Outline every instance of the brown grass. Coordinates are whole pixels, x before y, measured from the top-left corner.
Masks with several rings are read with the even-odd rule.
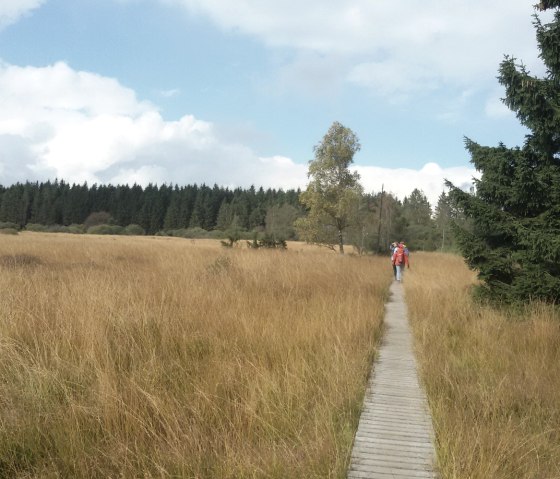
[[[443,478],[479,479],[560,478],[560,316],[557,309],[538,304],[529,304],[523,314],[502,312],[473,303],[468,293],[475,279],[458,256],[443,254],[416,254],[410,273],[405,278],[406,297],[416,337],[422,372],[435,422],[439,460]]]
[[[217,242],[161,238],[125,238],[24,233],[16,237],[4,237],[0,244],[0,478],[162,477],[207,478],[344,478],[369,368],[379,336],[383,306],[391,276],[386,259],[342,257],[322,250],[292,244],[287,252],[220,249]]]

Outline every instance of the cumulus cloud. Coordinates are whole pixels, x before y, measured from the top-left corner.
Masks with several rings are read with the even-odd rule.
[[[382,188],[402,200],[416,188],[423,191],[432,206],[435,206],[441,193],[447,190],[444,185],[445,179],[450,181],[456,186],[468,192],[473,183],[473,178],[479,177],[479,173],[474,168],[460,167],[441,168],[437,163],[427,163],[420,170],[401,168],[394,169],[371,166],[360,166],[356,168],[361,177],[361,181],[366,191],[380,192]]]
[[[305,181],[305,168],[281,156],[262,158],[249,147],[221,137],[220,129],[211,123],[186,115],[175,121],[165,121],[154,105],[138,99],[134,91],[121,85],[117,80],[73,69],[65,63],[61,62],[45,67],[21,67],[0,63],[0,150],[4,153],[0,159],[0,183],[6,184],[31,179],[61,178],[71,182],[153,183],[215,183],[229,185],[248,186],[252,183],[265,186],[297,187]]]
[[[305,188],[307,181],[307,166],[282,155],[263,157],[247,146],[220,132],[222,128],[188,114],[175,121],[165,121],[153,104],[137,99],[135,92],[121,85],[118,81],[92,73],[74,70],[64,62],[45,67],[20,67],[0,63],[0,151],[0,184],[8,185],[16,181],[58,179],[73,182],[137,184],[159,183],[203,183],[234,187],[250,185],[279,188]],[[432,162],[419,170],[382,168],[370,166],[356,166],[366,191],[381,191],[382,186],[402,199],[415,188],[422,189],[434,205],[443,188],[443,179],[447,178],[458,186],[468,188],[475,171],[467,168],[442,168]]]
[[[47,0],[3,0],[0,4],[0,29],[1,29],[8,25],[16,22],[21,17],[40,6]]]
[[[266,83],[265,88],[269,94],[275,94],[279,91],[287,90],[300,92],[306,96],[312,98],[317,97],[332,96],[333,91],[339,91],[344,82],[345,78],[344,70],[346,66],[346,60],[342,57],[337,57],[333,55],[326,55],[314,52],[301,52],[289,63],[283,64],[275,74],[275,80],[269,83]]]
[[[350,2],[330,2],[322,0],[307,0],[304,5],[298,0],[158,0],[164,3],[183,6],[194,14],[205,15],[223,29],[251,36],[272,47],[287,47],[299,52],[294,62],[299,62],[304,52],[350,59],[345,76],[348,81],[370,89],[382,95],[404,94],[435,89],[450,85],[462,88],[491,81],[504,54],[510,53],[524,60],[531,67],[538,63],[534,30],[531,23],[532,5],[524,0],[495,0],[489,8],[487,0],[479,0],[442,2],[438,0],[404,0],[396,4],[388,0],[354,0]],[[310,69],[298,69],[308,74]],[[325,66],[318,65],[318,73]]]

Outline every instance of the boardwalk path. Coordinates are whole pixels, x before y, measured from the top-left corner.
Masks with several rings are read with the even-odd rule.
[[[391,287],[392,298],[386,305],[385,326],[385,336],[366,393],[362,412],[354,443],[348,479],[368,478],[375,479],[438,478],[435,469],[435,454],[431,419],[424,393],[419,383],[412,347],[412,340],[402,286],[395,281]]]

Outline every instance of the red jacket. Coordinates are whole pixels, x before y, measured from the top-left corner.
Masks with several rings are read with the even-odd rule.
[[[405,249],[403,246],[399,245],[394,251],[391,260],[392,260],[392,264],[395,265],[408,266],[409,264],[409,260],[408,253],[407,255]]]

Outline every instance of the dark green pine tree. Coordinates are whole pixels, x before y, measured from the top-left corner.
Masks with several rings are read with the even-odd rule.
[[[431,206],[424,192],[418,189],[414,189],[409,196],[403,200],[402,213],[407,222],[407,227],[404,240],[411,249],[417,250],[432,251],[436,249],[436,230],[435,223],[431,216],[432,216]]]
[[[51,225],[56,223],[56,212],[55,203],[57,195],[58,185],[58,180],[53,183],[48,181],[40,186],[40,195],[38,203],[39,207],[37,214],[36,222],[45,225]]]
[[[175,186],[171,194],[164,220],[163,229],[168,230],[178,229],[181,227],[180,210],[180,202],[181,200],[179,186]]]
[[[216,229],[224,231],[229,228],[233,220],[234,215],[233,210],[231,206],[225,198],[220,207],[217,218],[217,222]]]
[[[22,205],[23,201],[24,187],[22,184],[18,183],[8,188],[4,194],[0,210],[0,221],[17,224],[19,226],[25,225],[23,218],[23,209]]]
[[[69,189],[63,205],[63,223],[67,225],[74,224],[82,224],[88,215],[87,208],[88,191],[87,184],[81,185],[73,184]]]
[[[203,184],[198,190],[193,206],[192,211],[190,218],[189,224],[189,228],[203,228],[205,219],[205,208],[204,208],[206,192],[206,186]]]
[[[154,234],[162,229],[166,207],[164,203],[164,185],[160,188],[153,184],[149,184],[144,191],[144,199],[139,217],[140,219],[139,223],[149,235]]]
[[[533,77],[523,65],[518,65],[513,57],[506,57],[500,66],[498,81],[505,87],[506,95],[504,102],[531,132],[526,138],[523,147],[510,149],[501,144],[496,147],[483,147],[467,139],[466,146],[472,157],[471,161],[482,175],[476,183],[476,192],[470,195],[451,185],[450,197],[470,221],[469,229],[456,228],[458,242],[469,266],[477,271],[482,283],[478,290],[481,295],[493,300],[508,303],[537,299],[557,303],[560,299],[560,0],[545,0],[535,8],[542,10],[552,9],[554,14],[552,22],[544,25],[535,15],[535,24],[540,55],[548,70],[544,78]]]

